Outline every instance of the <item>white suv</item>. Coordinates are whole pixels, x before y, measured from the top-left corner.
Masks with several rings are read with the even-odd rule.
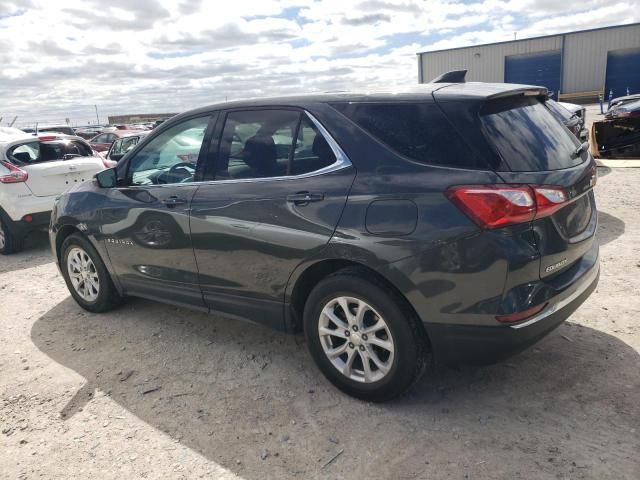
[[[19,251],[22,247],[25,236],[31,231],[48,228],[50,214],[56,197],[74,185],[92,179],[94,174],[106,168],[103,162],[83,138],[53,133],[41,135],[37,138],[20,130],[8,128],[0,128],[0,254],[7,254]]]

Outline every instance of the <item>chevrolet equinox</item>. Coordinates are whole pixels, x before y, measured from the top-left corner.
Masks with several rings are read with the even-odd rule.
[[[595,289],[599,275],[596,209],[593,190],[597,172],[587,144],[581,144],[549,110],[545,88],[503,84],[463,83],[429,83],[397,92],[324,94],[222,103],[181,114],[164,123],[127,153],[115,168],[98,173],[94,181],[79,185],[61,196],[53,209],[50,230],[51,246],[70,293],[80,306],[92,312],[107,312],[128,296],[142,297],[291,331],[303,331],[311,354],[323,374],[340,389],[364,400],[385,401],[406,390],[432,361],[448,363],[496,361],[531,345],[563,322]]]

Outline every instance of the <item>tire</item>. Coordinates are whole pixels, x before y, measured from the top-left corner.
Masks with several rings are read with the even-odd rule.
[[[390,400],[406,391],[423,373],[430,358],[427,338],[415,315],[404,299],[390,289],[387,285],[366,269],[355,267],[341,270],[320,281],[310,294],[305,305],[304,314],[304,332],[311,355],[319,368],[331,383],[347,394],[366,401],[379,402]],[[350,313],[349,318],[343,314],[345,303]],[[358,320],[357,312],[362,308],[364,315]],[[342,329],[337,327],[342,320]]]
[[[4,219],[0,218],[0,253],[5,255],[18,252],[22,250],[24,245],[24,236],[14,234],[8,227]]]
[[[100,256],[88,239],[80,234],[72,234],[64,240],[61,250],[60,268],[68,288],[75,301],[85,310],[96,313],[101,313],[109,311],[120,305],[124,299],[119,294]]]

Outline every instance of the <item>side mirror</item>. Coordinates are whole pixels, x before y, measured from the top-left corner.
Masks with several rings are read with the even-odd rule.
[[[117,161],[121,160],[124,156],[124,153],[116,153],[108,156],[109,159],[117,162]]]
[[[117,182],[117,174],[115,168],[111,168],[102,171],[98,173],[94,177],[98,185],[102,188],[111,188],[116,186]]]

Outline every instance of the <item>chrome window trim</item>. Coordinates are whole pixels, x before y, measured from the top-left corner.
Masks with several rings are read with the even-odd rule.
[[[274,177],[267,177],[240,179],[209,180],[196,182],[191,182],[187,185],[223,184],[234,183],[245,183],[271,181],[277,181],[308,178],[333,172],[349,167],[352,163],[346,154],[326,129],[311,113],[304,109],[301,110],[310,119],[321,135],[325,138],[337,160],[332,164],[315,171],[297,175],[289,175]]]
[[[304,109],[300,109],[306,114],[328,143],[336,158],[334,163],[316,171],[305,173],[306,174],[272,177],[268,177],[241,179],[207,180],[192,182],[165,184],[130,185],[125,188],[175,187],[180,186],[222,184],[245,183],[272,181],[278,181],[309,178],[334,172],[352,166],[352,162],[326,129],[311,113]]]

